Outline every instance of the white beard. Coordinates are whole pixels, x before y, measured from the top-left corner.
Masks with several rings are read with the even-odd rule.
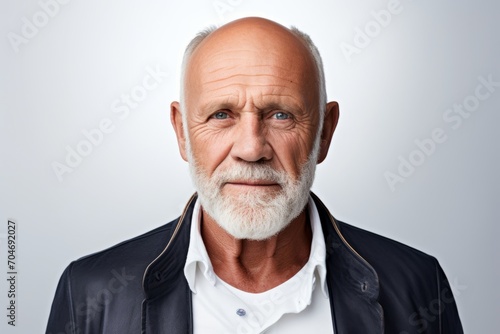
[[[308,201],[310,191],[314,178],[319,148],[319,138],[317,138],[313,150],[306,163],[302,166],[298,180],[295,180],[283,171],[279,172],[264,163],[237,163],[228,170],[216,170],[210,178],[199,168],[192,154],[189,140],[186,144],[187,152],[192,179],[200,200],[203,210],[216,221],[218,225],[235,238],[239,239],[264,240],[276,235],[291,223],[304,209]],[[223,195],[222,190],[224,183],[234,180],[263,180],[276,183],[282,188],[277,192],[248,191],[235,196]]]

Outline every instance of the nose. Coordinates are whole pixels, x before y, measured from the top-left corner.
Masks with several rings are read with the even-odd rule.
[[[248,114],[246,115],[241,115],[234,133],[234,142],[231,150],[231,154],[234,159],[249,162],[253,162],[266,161],[271,159],[273,155],[273,150],[267,139],[265,127],[260,115],[252,114]]]

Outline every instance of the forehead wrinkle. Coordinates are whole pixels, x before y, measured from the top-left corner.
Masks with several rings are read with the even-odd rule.
[[[268,93],[264,88],[262,94],[273,94],[278,95],[280,94],[287,95],[286,92],[293,89],[290,85],[298,86],[298,91],[303,91],[305,87],[301,87],[303,81],[295,81],[279,76],[267,74],[256,75],[248,74],[234,74],[223,78],[219,78],[201,82],[200,85],[202,88],[201,94],[215,92],[219,90],[232,89],[242,89],[251,91],[252,89],[264,87],[272,91],[272,93]],[[242,79],[242,81],[236,81],[238,82],[231,81],[231,79]],[[247,78],[253,79],[260,78],[260,80],[244,80]],[[308,94],[301,94],[299,96],[304,96]],[[265,80],[265,78],[269,78],[271,80]]]
[[[240,95],[234,92],[246,91],[250,93],[249,95],[271,96],[276,97],[283,97],[290,98],[294,100],[302,100],[303,94],[299,94],[297,98],[297,94],[289,94],[285,92],[291,89],[283,85],[275,84],[258,84],[248,85],[241,83],[229,83],[231,84],[222,85],[217,87],[211,88],[205,88],[199,95],[201,96],[206,95],[210,95],[210,93],[217,93],[218,91],[222,91],[217,97],[232,95]],[[261,90],[255,93],[254,90],[261,87],[268,88],[267,90]]]
[[[274,90],[270,93],[265,92],[260,95],[274,95],[293,96],[288,94],[284,94],[282,91],[290,90],[285,86],[277,84],[259,84],[247,85],[243,83],[232,83],[230,84],[223,85],[216,87],[203,89],[205,90],[199,94],[202,95],[227,89],[242,90],[252,91],[254,89],[262,87],[271,89],[275,88],[279,88],[279,93]],[[229,93],[225,94],[222,95],[231,94]]]
[[[210,93],[216,93],[220,90],[222,95],[232,94],[228,90],[234,91],[239,90],[251,92],[255,94],[254,89],[261,89],[260,95],[282,95],[292,97],[292,94],[287,94],[287,91],[294,89],[288,86],[291,83],[300,86],[301,82],[295,82],[281,78],[281,83],[272,83],[276,81],[276,76],[266,75],[244,75],[236,74],[230,77],[235,78],[243,76],[243,78],[247,77],[251,78],[258,77],[270,77],[275,80],[268,80],[272,82],[257,82],[237,81],[239,82],[230,81],[228,77],[205,81],[200,83],[201,89],[199,95],[210,95]],[[303,98],[305,94],[298,94]],[[299,91],[304,90],[299,87]]]
[[[283,77],[271,74],[253,74],[238,73],[230,75],[223,76],[225,77],[210,80],[204,81],[204,84],[208,84],[215,83],[223,81],[230,79],[241,77],[247,77],[251,78],[260,77],[270,77],[274,79],[278,78],[280,80],[293,83],[294,81]],[[277,84],[261,84],[255,83],[257,84],[250,84],[250,86],[281,86],[283,85]],[[248,83],[238,82],[235,82],[227,85],[249,85]]]
[[[302,55],[295,53],[293,60],[283,56],[283,52],[274,52],[266,50],[252,50],[248,49],[242,50],[239,49],[235,50],[224,50],[220,51],[204,50],[197,56],[192,58],[190,63],[194,76],[197,71],[200,75],[207,74],[215,74],[222,71],[239,71],[242,76],[241,71],[246,68],[261,69],[267,69],[272,72],[281,72],[285,73],[289,76],[294,76],[301,77],[307,73],[307,62]],[[237,53],[237,57],[232,55]]]
[[[202,84],[203,88],[199,95],[201,102],[205,99],[227,100],[233,98],[238,101],[247,96],[252,97],[258,100],[279,100],[281,104],[285,106],[291,104],[293,109],[305,109],[307,102],[307,94],[298,93],[290,93],[291,88],[283,84],[262,84],[260,83],[248,84],[241,82],[230,82],[226,84],[214,85],[214,84],[225,80],[221,79]],[[244,103],[235,103],[235,105],[242,106]],[[300,88],[299,92],[303,90]],[[263,102],[265,105],[267,102]]]

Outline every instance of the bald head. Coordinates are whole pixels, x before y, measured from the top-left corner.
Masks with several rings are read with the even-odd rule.
[[[309,53],[307,47],[302,39],[301,39],[289,29],[275,22],[266,19],[253,17],[249,18],[245,18],[233,21],[217,29],[207,30],[205,34],[201,33],[201,40],[190,50],[191,56],[201,52],[204,47],[210,46],[218,48],[221,50],[227,48],[247,48],[251,45],[256,47],[260,47],[269,51],[273,50],[281,52],[285,54],[292,53],[311,58],[310,60],[314,61],[313,57]]]
[[[293,27],[289,29],[273,21],[256,17],[249,17],[233,21],[219,28],[211,27],[201,32],[191,41],[186,49],[183,61],[181,83],[181,104],[185,105],[185,91],[192,84],[188,76],[193,71],[199,71],[199,66],[193,66],[193,63],[198,65],[198,60],[227,51],[232,52],[233,58],[227,60],[233,62],[234,66],[238,66],[237,50],[253,50],[254,57],[262,59],[281,63],[284,70],[294,70],[298,68],[305,69],[305,76],[302,80],[310,79],[314,81],[313,87],[317,89],[320,117],[323,113],[326,100],[326,92],[322,61],[317,48],[306,34]]]

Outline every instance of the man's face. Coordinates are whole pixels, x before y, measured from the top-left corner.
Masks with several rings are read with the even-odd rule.
[[[254,239],[266,239],[277,233],[302,211],[307,202],[308,194],[313,179],[319,145],[315,145],[320,120],[319,113],[319,94],[316,80],[316,69],[312,58],[298,39],[286,32],[254,29],[246,34],[237,29],[217,31],[205,39],[193,54],[186,71],[183,127],[186,135],[186,148],[185,157],[189,161],[194,181],[204,210],[227,231],[237,238]]]

